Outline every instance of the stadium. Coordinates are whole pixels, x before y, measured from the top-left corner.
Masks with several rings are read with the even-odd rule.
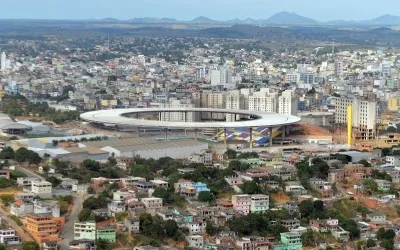
[[[194,130],[197,138],[197,132],[203,129],[216,129],[215,139],[226,142],[229,140],[244,140],[250,142],[250,147],[257,146],[265,146],[267,143],[272,144],[271,136],[276,137],[282,134],[282,139],[284,139],[290,125],[299,122],[301,118],[291,115],[243,110],[216,109],[206,108],[132,108],[128,109],[118,109],[94,111],[81,114],[81,119],[91,124],[117,130],[132,131],[136,130],[139,137],[142,131],[152,129],[164,130],[166,134],[177,129],[185,129]],[[207,117],[215,117],[215,113],[224,118],[229,115],[234,118],[229,121],[222,119],[215,120],[213,119],[194,121],[186,121],[186,117],[190,117],[198,113],[201,118],[203,113],[211,114]],[[162,113],[181,113],[183,118],[179,121],[161,121]]]

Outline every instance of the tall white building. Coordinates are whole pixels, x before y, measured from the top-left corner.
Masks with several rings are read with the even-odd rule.
[[[284,90],[286,91],[282,92],[282,95],[278,97],[278,113],[284,114],[295,115],[297,114],[297,100],[293,90]]]
[[[335,64],[335,74],[338,78],[339,77],[343,76],[344,72],[343,68],[344,66],[343,67],[343,62],[339,60],[340,61],[336,61]]]
[[[248,106],[250,111],[270,112],[274,112],[274,114],[277,110],[277,98],[276,93],[259,92],[255,92],[252,96],[249,97],[249,102]]]
[[[160,121],[181,122],[195,122],[199,120],[198,117],[197,113],[189,112],[164,112],[160,114]],[[165,103],[160,103],[160,108],[194,108],[195,106],[196,105],[189,101],[191,100],[182,100],[172,99]]]
[[[226,109],[241,110],[247,110],[248,108],[248,101],[246,96],[240,93],[240,90],[234,90],[236,91],[231,91],[226,97]],[[229,122],[233,122],[237,120],[240,120],[240,115],[228,114],[226,114],[226,121]]]
[[[228,84],[232,83],[232,77],[231,73],[229,69],[224,67],[217,70],[212,70],[211,73],[211,85],[221,85],[226,86],[224,85]]]
[[[286,74],[285,79],[285,83],[298,83],[300,79],[300,74],[296,73],[289,73],[291,74]]]
[[[347,121],[347,108],[349,105],[353,105],[352,124],[354,132],[353,137],[358,140],[367,140],[374,139],[376,135],[377,106],[377,103],[374,101],[358,99],[355,97],[340,97],[335,99],[335,123],[341,124],[346,127]]]
[[[202,108],[208,108],[225,109],[226,107],[226,98],[227,94],[222,92],[203,92],[201,93],[200,106]],[[225,118],[224,114],[217,113],[219,114],[213,114],[213,119],[223,120]],[[203,111],[201,118],[204,119],[209,119],[211,118],[210,113],[204,112]]]
[[[1,59],[0,65],[1,63],[0,69],[1,71],[5,71],[6,69],[6,55],[4,51],[1,55],[0,61]]]
[[[209,69],[204,66],[200,66],[202,67],[197,67],[196,70],[196,80],[206,80],[208,79],[209,81]]]

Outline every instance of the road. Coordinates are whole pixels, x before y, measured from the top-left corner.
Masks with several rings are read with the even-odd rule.
[[[12,227],[20,237],[23,241],[33,241],[33,238],[23,230],[23,228],[18,225],[17,224],[16,222],[8,217],[10,214],[0,207],[0,213],[2,220],[6,221],[10,227]]]
[[[78,220],[78,216],[80,211],[81,211],[84,200],[85,199],[75,194],[71,194],[74,198],[73,206],[70,213],[66,218],[66,221],[60,236],[63,240],[59,243],[60,247],[61,250],[66,249],[68,249],[69,245],[69,242],[73,240],[74,238],[74,232],[73,230],[74,226],[74,222]],[[23,173],[29,177],[32,177],[39,178],[43,180],[45,178],[27,169],[19,167],[16,167],[16,171],[17,170]]]
[[[81,197],[76,195],[74,195],[74,203],[72,209],[70,213],[66,218],[66,222],[61,233],[61,237],[63,240],[59,243],[60,249],[68,249],[69,245],[69,241],[70,243],[74,238],[74,222],[78,220],[78,216],[80,211],[81,211],[83,202],[85,200]]]

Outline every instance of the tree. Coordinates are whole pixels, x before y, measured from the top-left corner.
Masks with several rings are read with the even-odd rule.
[[[214,226],[215,225],[211,222],[213,221],[207,221],[206,228],[206,233],[211,236],[213,236],[217,234],[218,232],[218,228]]]
[[[14,157],[16,161],[21,163],[26,161],[29,153],[29,150],[23,147],[20,148],[15,152]]]
[[[372,239],[368,239],[366,243],[367,247],[370,248],[377,246],[376,245],[374,240]]]
[[[55,187],[56,187],[61,184],[62,181],[54,176],[51,176],[47,178],[46,177],[46,181],[50,182],[51,184],[52,182],[52,186]]]
[[[106,240],[99,238],[96,242],[96,249],[99,250],[111,250],[112,248],[111,244]]]
[[[312,213],[313,215],[314,209],[314,205],[312,201],[310,200],[304,200],[300,202],[300,212],[302,217],[309,217]]]
[[[227,155],[228,159],[236,159],[237,153],[235,150],[229,149],[224,153]]]
[[[214,200],[214,196],[211,192],[207,191],[203,191],[199,192],[198,196],[198,200],[202,202],[210,202]]]
[[[38,243],[33,241],[27,241],[23,242],[23,244],[22,249],[25,250],[40,250],[40,247]]]
[[[371,167],[371,165],[367,160],[363,159],[361,160],[357,163],[364,165],[364,167]]]
[[[386,249],[384,250],[394,250],[393,242],[392,241],[388,239],[385,239],[381,241],[380,246],[384,248]]]
[[[12,195],[1,195],[0,198],[3,204],[7,206],[12,202],[14,201],[14,199]]]
[[[382,150],[382,153],[383,156],[388,156],[390,153],[390,149],[388,148],[382,148],[381,152]]]
[[[87,169],[91,171],[99,171],[100,169],[100,163],[96,161],[90,159],[86,159],[82,162],[82,166]]]
[[[168,237],[172,237],[176,236],[179,232],[179,229],[177,224],[176,221],[172,220],[168,220],[165,222],[164,229],[165,227],[165,232]]]
[[[151,171],[149,167],[145,165],[139,164],[137,165],[135,165],[131,166],[131,175],[136,177],[140,177],[148,179],[152,179],[154,175]]]
[[[78,216],[78,220],[81,221],[88,221],[92,216],[93,218],[92,214],[92,210],[88,208],[83,208],[85,209],[82,209]]]
[[[2,244],[0,244],[0,250],[6,250],[6,245]]]
[[[5,147],[0,153],[0,159],[13,159],[14,157],[14,150],[10,147]]]
[[[371,179],[367,179],[363,181],[363,185],[372,192],[376,192],[378,191],[378,187],[377,183],[373,180]]]
[[[107,206],[107,202],[105,198],[102,196],[97,197],[99,198],[91,197],[90,197],[83,202],[83,208],[88,208],[92,210],[106,207]]]
[[[258,194],[262,193],[262,192],[259,186],[256,182],[252,181],[245,181],[242,186],[241,188],[243,193],[246,194]]]
[[[316,245],[316,238],[314,232],[312,230],[308,230],[308,231],[302,234],[301,237],[303,246],[310,247],[315,247]]]

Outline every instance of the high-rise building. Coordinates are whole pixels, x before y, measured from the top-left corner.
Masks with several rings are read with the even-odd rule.
[[[376,134],[377,107],[376,101],[367,100],[361,99],[354,97],[340,97],[335,99],[335,123],[345,125],[347,124],[347,114],[348,106],[352,104],[352,126],[354,131],[353,136],[356,140],[370,140],[375,138]]]
[[[197,113],[189,112],[164,112],[160,113],[160,121],[181,122],[195,122],[199,120]],[[192,108],[197,107],[189,100],[182,100],[172,99],[165,103],[160,103],[160,108]]]
[[[284,114],[295,115],[297,112],[297,100],[295,95],[293,91],[291,90],[284,90],[286,91],[282,92],[282,95],[278,97],[278,113]]]
[[[381,73],[383,76],[387,76],[391,75],[392,71],[391,69],[391,65],[387,62],[382,62],[380,65],[380,69]]]
[[[212,70],[211,73],[211,85],[221,85],[226,86],[224,85],[232,83],[232,78],[231,71],[227,68],[223,67],[217,70]]]
[[[250,96],[249,99],[249,105],[248,103],[249,110],[253,111],[268,112],[276,112],[277,110],[277,99],[276,94],[272,94],[265,92],[257,92]]]
[[[340,61],[336,61],[335,64],[335,75],[336,77],[340,77],[343,76],[343,62],[339,60]]]
[[[285,83],[298,83],[300,79],[300,74],[296,73],[292,73],[290,74],[286,74],[285,77]]]
[[[225,109],[226,107],[226,98],[227,94],[223,92],[202,92],[201,95],[200,107],[203,108],[208,108]],[[224,114],[216,113],[218,114],[212,114],[212,118],[215,119],[220,120],[224,120],[225,118]],[[204,111],[201,115],[201,119],[205,119],[207,120],[211,119],[211,113],[205,112]]]
[[[310,84],[314,83],[314,77],[315,79],[314,73],[310,72],[305,72],[300,75],[300,79],[303,83]]]
[[[1,71],[5,71],[6,69],[6,55],[4,51],[1,55],[0,61],[1,59],[0,65],[1,63],[0,69]]]
[[[204,66],[200,66],[202,67],[197,67],[196,70],[196,80],[200,81],[201,80],[205,80],[210,78],[208,78],[209,74],[209,69]]]
[[[247,110],[248,108],[248,103],[247,99],[244,95],[240,93],[240,89],[235,91],[231,91],[226,97],[226,109],[241,110]],[[226,114],[226,121],[229,122],[233,122],[237,120],[240,120],[240,115],[228,114]]]

